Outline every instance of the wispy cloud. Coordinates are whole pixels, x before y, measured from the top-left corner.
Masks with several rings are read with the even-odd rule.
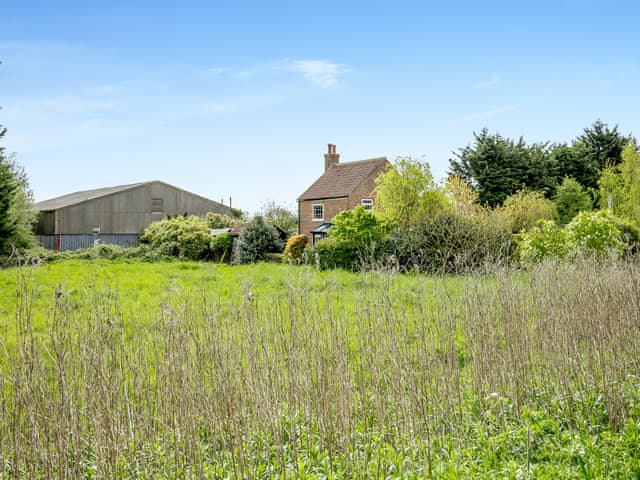
[[[486,76],[480,81],[474,84],[473,87],[477,89],[483,89],[491,87],[500,84],[502,80],[500,75],[496,73]]]
[[[338,82],[338,76],[348,71],[341,66],[341,65],[323,60],[300,60],[294,62],[291,66],[292,70],[302,73],[304,77],[314,85],[323,88],[328,88],[335,87]]]
[[[499,107],[494,109],[481,112],[474,113],[462,116],[454,119],[447,123],[452,124],[458,124],[481,119],[490,118],[494,117],[501,114],[510,112],[518,109],[522,106],[518,104],[513,104]]]
[[[239,69],[232,74],[234,78],[242,80],[248,80],[294,72],[301,75],[313,86],[326,89],[334,87],[338,85],[338,77],[343,74],[349,71],[343,65],[323,60],[290,60],[286,59],[262,64],[255,65]]]

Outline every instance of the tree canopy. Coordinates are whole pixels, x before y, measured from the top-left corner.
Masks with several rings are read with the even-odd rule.
[[[0,147],[0,259],[6,259],[12,252],[13,248],[22,249],[33,245],[34,241],[32,229],[36,214],[33,205],[33,196],[29,188],[27,176],[22,167],[12,158],[6,155],[4,147]],[[0,141],[4,136],[7,130],[0,125]]]
[[[433,178],[428,164],[409,157],[399,157],[391,167],[377,177],[375,210],[383,220],[404,227],[423,222],[453,208],[443,189],[437,185]]]
[[[478,194],[479,202],[494,207],[503,203],[508,196],[525,188],[538,191],[549,192],[554,188],[554,182],[550,175],[551,167],[547,144],[539,144],[527,145],[522,137],[516,141],[503,137],[499,134],[490,134],[485,127],[480,133],[474,133],[474,141],[470,144],[454,153],[454,157],[450,159],[450,171],[474,187]]]
[[[297,233],[298,223],[298,218],[296,213],[291,209],[285,206],[277,204],[274,200],[268,199],[261,204],[259,215],[263,217],[267,222],[277,226],[287,231],[291,235]]]

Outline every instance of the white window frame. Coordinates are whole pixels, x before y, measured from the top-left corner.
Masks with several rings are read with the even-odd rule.
[[[312,204],[312,221],[323,221],[324,219],[324,204]],[[320,207],[322,213],[321,217],[317,217],[316,214],[316,207]]]
[[[367,211],[371,211],[373,210],[373,206],[374,204],[373,199],[369,198],[365,198],[361,200],[361,206]]]

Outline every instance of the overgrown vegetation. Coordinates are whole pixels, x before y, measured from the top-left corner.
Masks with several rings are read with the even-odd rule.
[[[240,235],[234,261],[241,264],[248,263],[253,263],[264,259],[266,254],[280,251],[282,248],[282,244],[274,227],[266,223],[264,218],[260,216],[256,216],[248,222]]]
[[[12,158],[6,155],[4,147],[0,146],[0,265],[4,264],[15,251],[19,252],[35,245],[32,230],[36,215],[33,204],[33,196],[29,187],[27,175],[22,167]],[[4,136],[7,130],[0,125],[0,141]]]
[[[0,478],[271,478],[633,478],[640,473],[640,385],[639,306],[640,266],[632,262],[614,265],[581,261],[565,265],[543,264],[526,273],[507,270],[483,277],[428,277],[373,273],[357,275],[281,265],[227,266],[202,263],[142,264],[71,262],[0,272],[0,318],[2,359],[0,363]]]
[[[307,248],[308,242],[306,235],[301,234],[299,235],[294,235],[289,238],[284,248],[282,261],[285,263],[298,264],[305,263],[305,252]]]
[[[186,216],[179,215],[174,217],[165,219],[151,224],[146,228],[140,238],[141,244],[148,244],[152,249],[162,255],[194,260],[204,259],[209,256],[211,239],[210,230],[207,219],[196,216]]]

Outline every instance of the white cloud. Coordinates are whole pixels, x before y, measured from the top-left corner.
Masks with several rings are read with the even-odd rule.
[[[298,61],[294,61],[290,67],[293,70],[302,73],[304,77],[314,85],[323,88],[330,88],[337,85],[339,75],[346,72],[348,70],[343,69],[341,65],[328,62],[324,60],[300,60]]]
[[[491,87],[500,84],[502,80],[499,74],[494,73],[486,77],[479,82],[473,85],[475,89],[483,89]]]

